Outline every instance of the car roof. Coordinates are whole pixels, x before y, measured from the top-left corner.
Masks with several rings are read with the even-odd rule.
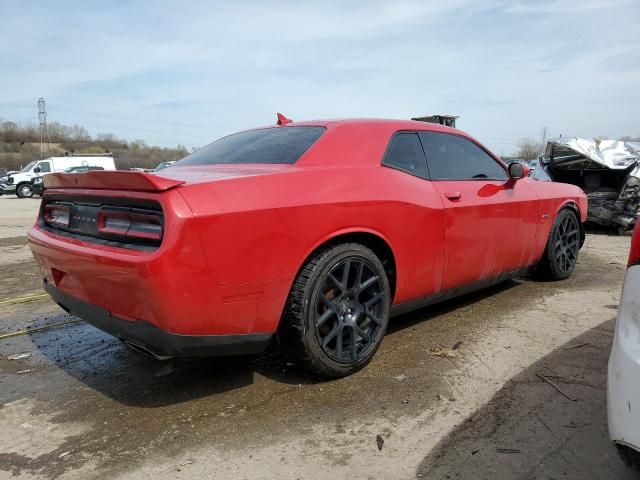
[[[367,164],[378,165],[387,146],[390,138],[397,131],[431,131],[459,135],[477,142],[468,134],[460,130],[438,124],[420,121],[366,118],[358,119],[337,119],[291,122],[277,128],[293,128],[303,126],[319,126],[327,128],[327,133],[301,157],[295,166],[314,166]]]
[[[471,140],[487,151],[499,161],[503,163],[497,156],[466,132],[452,127],[421,121],[372,118],[354,118],[352,119],[327,119],[303,121],[289,121],[284,125],[270,124],[241,131],[237,133],[274,128],[292,128],[306,126],[324,127],[328,131],[301,156],[295,163],[295,168],[306,167],[317,167],[353,165],[379,165],[390,138],[396,131],[432,131],[458,135]]]
[[[414,130],[437,131],[462,134],[466,135],[465,133],[457,129],[438,124],[421,121],[392,119],[370,118],[355,118],[351,119],[332,119],[292,122],[285,126],[322,126],[326,127],[339,126],[351,126],[356,127],[369,126],[386,127],[391,130]]]

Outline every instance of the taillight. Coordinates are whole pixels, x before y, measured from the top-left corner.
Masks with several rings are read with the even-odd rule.
[[[628,265],[629,267],[633,265],[640,265],[640,224],[637,224],[634,231],[631,244],[631,248]]]
[[[125,211],[120,211],[100,210],[97,216],[97,231],[107,236],[118,236],[127,239],[147,240],[157,242],[161,241],[163,234],[163,228],[161,216],[151,214]]]
[[[127,212],[113,211],[105,211],[103,210],[98,212],[97,217],[97,226],[98,232],[107,235],[125,236],[131,224],[131,221]]]
[[[52,204],[47,204],[44,208],[44,221],[49,224],[54,226],[63,227],[69,227],[69,217],[70,209],[68,205]]]
[[[134,238],[157,241],[161,241],[163,234],[163,228],[160,217],[152,215],[136,213],[132,212],[130,215],[131,221],[131,225],[126,236]]]
[[[157,202],[122,199],[116,199],[113,204],[100,198],[86,197],[69,201],[56,199],[42,206],[41,215],[38,221],[40,226],[46,230],[56,234],[78,238],[85,241],[126,248],[144,250],[152,250],[160,246],[163,238],[164,226],[164,216],[160,206]]]

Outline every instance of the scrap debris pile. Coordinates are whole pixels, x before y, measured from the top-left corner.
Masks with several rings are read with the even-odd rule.
[[[544,154],[538,159],[542,167],[536,169],[533,176],[536,180],[569,183],[581,187],[587,195],[589,202],[588,221],[601,225],[617,227],[621,231],[632,230],[640,211],[640,142],[628,142],[611,140],[583,139],[574,137],[549,140]]]

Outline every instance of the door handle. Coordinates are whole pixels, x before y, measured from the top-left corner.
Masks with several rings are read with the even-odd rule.
[[[445,192],[445,196],[450,200],[454,201],[455,200],[459,200],[462,196],[463,195],[459,192]]]

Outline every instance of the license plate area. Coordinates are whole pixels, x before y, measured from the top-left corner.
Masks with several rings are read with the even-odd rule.
[[[147,251],[153,251],[160,246],[164,232],[164,217],[161,206],[157,201],[125,198],[103,198],[82,195],[70,197],[69,195],[54,193],[45,195],[38,221],[40,228],[61,236],[108,246]]]
[[[72,204],[71,209],[71,214],[69,220],[69,230],[79,233],[90,235],[95,235],[98,233],[97,226],[97,217],[98,207],[94,206],[77,204]]]

